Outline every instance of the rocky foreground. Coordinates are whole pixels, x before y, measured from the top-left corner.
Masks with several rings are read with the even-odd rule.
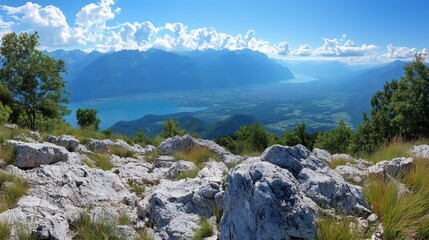
[[[101,218],[117,219],[125,214],[132,222],[128,225],[117,225],[116,233],[125,239],[136,239],[139,231],[145,230],[156,239],[192,239],[203,218],[211,222],[215,235],[206,239],[315,239],[317,235],[316,220],[322,216],[346,215],[355,220],[355,226],[360,232],[373,227],[371,239],[382,239],[382,227],[365,198],[361,187],[369,177],[376,176],[392,182],[397,176],[411,170],[413,165],[413,158],[398,158],[371,166],[366,160],[356,160],[347,155],[332,155],[323,150],[316,149],[312,152],[300,145],[292,147],[275,145],[266,149],[260,157],[248,157],[236,156],[211,141],[196,139],[188,136],[169,138],[157,147],[151,146],[142,147],[138,145],[131,146],[121,140],[92,140],[85,146],[72,136],[50,136],[43,143],[36,132],[6,143],[15,146],[16,154],[14,165],[3,166],[4,171],[18,175],[27,181],[29,188],[28,194],[20,199],[16,207],[0,214],[0,221],[7,221],[14,226],[24,226],[40,239],[72,239],[75,234],[73,226],[83,213],[87,213],[94,221]],[[209,158],[195,178],[176,180],[178,175],[185,172],[195,171],[195,164],[184,160],[175,160],[173,155],[196,147],[209,149],[220,158],[220,162]],[[114,167],[107,171],[89,167],[90,157],[97,153],[109,153],[110,148],[121,148],[134,153],[134,157],[121,157],[109,154]],[[414,154],[427,157],[429,153],[429,146],[423,145],[412,148]],[[347,164],[331,169],[328,163],[338,158],[347,159]],[[13,227],[10,239],[16,238],[17,228]]]

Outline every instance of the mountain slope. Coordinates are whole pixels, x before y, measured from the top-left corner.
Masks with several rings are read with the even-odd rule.
[[[111,53],[98,58],[83,68],[69,84],[69,90],[72,94],[72,100],[81,100],[102,97],[118,96],[148,92],[179,90],[225,88],[253,84],[261,84],[295,78],[289,69],[269,59],[266,55],[248,50],[234,51],[209,51],[197,52],[188,56],[153,49],[143,52],[130,50]]]

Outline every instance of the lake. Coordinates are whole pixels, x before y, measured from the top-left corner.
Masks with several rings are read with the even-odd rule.
[[[73,112],[64,119],[73,126],[77,126],[77,122],[75,113],[78,108],[92,108],[98,110],[98,116],[101,121],[99,128],[102,130],[110,127],[118,121],[127,120],[136,120],[148,114],[152,114],[161,115],[182,112],[193,112],[206,110],[206,107],[185,107],[179,106],[175,103],[166,101],[151,100],[143,99],[124,99],[119,98],[117,99],[98,99],[82,102],[71,103],[68,107]]]

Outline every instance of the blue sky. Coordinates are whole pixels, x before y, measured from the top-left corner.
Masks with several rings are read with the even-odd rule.
[[[174,51],[203,49],[237,49],[248,48],[260,51],[274,57],[288,59],[312,59],[341,60],[352,63],[362,63],[410,59],[417,52],[427,52],[429,35],[427,23],[429,23],[429,0],[356,0],[352,1],[336,0],[293,0],[249,0],[245,1],[235,0],[111,0],[78,0],[56,1],[40,0],[31,2],[19,0],[1,0],[0,5],[0,35],[13,31],[38,31],[42,48],[50,50],[61,49],[77,49],[106,51],[128,49],[136,49],[145,50],[151,47]]]

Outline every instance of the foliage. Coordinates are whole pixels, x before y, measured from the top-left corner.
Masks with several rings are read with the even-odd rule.
[[[334,169],[338,166],[342,166],[347,164],[348,162],[348,160],[344,158],[334,158],[336,159],[331,159],[331,160],[328,164],[330,168]]]
[[[134,240],[152,240],[154,239],[152,235],[149,234],[146,228],[143,231],[139,232],[139,236]]]
[[[429,136],[429,125],[427,124],[429,120],[429,68],[424,63],[424,58],[422,54],[416,54],[415,60],[404,67],[404,72],[405,76],[398,81],[394,80],[385,83],[383,90],[375,93],[371,100],[371,119],[364,115],[363,123],[359,128],[352,147],[352,152],[371,152],[384,143],[388,142],[393,138],[399,136],[407,140],[410,140]]]
[[[73,228],[77,232],[74,239],[81,240],[103,240],[107,239],[112,240],[119,240],[120,238],[115,235],[116,223],[110,219],[106,217],[101,217],[94,221],[90,217],[88,214],[82,214]]]
[[[69,113],[68,107],[61,105],[69,102],[68,98],[68,94],[65,90],[65,82],[60,75],[66,72],[65,63],[61,60],[58,61],[42,53],[42,51],[35,49],[38,45],[38,33],[31,34],[25,33],[16,34],[12,32],[3,36],[0,51],[1,60],[3,65],[0,71],[0,80],[11,94],[13,100],[10,106],[13,111],[14,118],[12,122],[19,122],[20,125],[33,129],[41,128],[44,124],[40,124],[40,121],[48,121],[51,119],[59,119]]]
[[[201,240],[207,237],[209,237],[213,235],[214,233],[213,228],[209,221],[206,219],[203,219],[199,228],[196,232],[192,239],[195,240]]]
[[[152,140],[147,136],[144,133],[140,128],[136,133],[134,137],[132,137],[132,141],[135,143],[139,144],[144,147],[145,146],[149,144],[152,144]]]
[[[1,103],[3,102],[0,102],[0,123],[1,125],[8,122],[10,114],[12,113],[12,111],[10,107],[6,105],[6,106]]]
[[[82,109],[78,108],[76,112],[76,116],[78,125],[82,128],[86,128],[91,127],[95,129],[96,130],[98,130],[99,126],[99,125],[101,121],[97,116],[98,111],[95,109]]]
[[[178,121],[168,118],[165,122],[163,126],[163,132],[161,133],[161,137],[166,138],[177,136],[181,136],[185,134],[185,132],[184,130],[180,128]]]
[[[134,182],[130,182],[132,183],[129,183],[130,187],[130,192],[136,193],[136,195],[141,196],[143,196],[143,194],[145,190],[145,186],[139,183]]]
[[[359,235],[356,230],[350,229],[350,225],[351,221],[347,218],[337,219],[330,216],[325,216],[317,221],[317,240],[324,240],[343,239],[345,240],[362,239],[362,236]]]
[[[315,143],[315,147],[320,148],[326,150],[332,154],[339,153],[347,153],[350,144],[354,133],[350,127],[346,126],[345,121],[341,120],[336,128],[332,130],[327,132],[323,132],[318,135]]]
[[[15,157],[15,148],[13,145],[7,144],[3,144],[1,145],[0,146],[0,160],[9,165],[14,163]]]
[[[160,135],[156,135],[158,136],[155,136],[152,142],[154,146],[159,146],[164,140],[165,142],[165,138]]]
[[[119,214],[118,219],[118,224],[121,225],[132,225],[132,222],[128,215],[127,215],[125,211],[121,211]]]
[[[21,178],[13,175],[2,170],[0,170],[0,212],[2,212],[6,210],[14,207],[18,201],[20,197],[26,194],[28,187],[25,181]],[[7,186],[2,186],[4,185],[2,184],[7,182],[11,183]]]

